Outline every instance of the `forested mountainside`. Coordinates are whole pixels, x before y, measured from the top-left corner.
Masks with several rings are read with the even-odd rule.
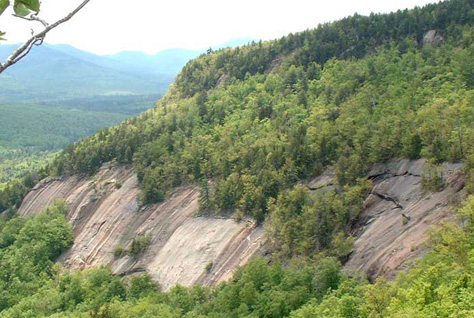
[[[355,187],[354,192],[364,196],[363,186],[357,179],[366,173],[371,164],[397,157],[429,159],[433,166],[441,162],[469,159],[472,140],[472,69],[468,65],[472,59],[472,32],[466,7],[471,2],[453,1],[410,11],[367,17],[356,16],[276,41],[208,54],[187,64],[171,89],[155,108],[118,126],[105,130],[65,150],[51,168],[55,174],[94,173],[103,162],[114,160],[124,163],[133,163],[143,190],[142,201],[146,204],[162,200],[167,191],[181,184],[202,181],[207,211],[222,213],[235,209],[242,215],[251,215],[261,223],[269,211],[269,202],[298,181],[321,173],[327,165],[334,165],[339,186]],[[431,30],[435,30],[445,39],[440,46],[422,45],[424,36]],[[356,43],[366,43],[349,53],[346,48],[351,48]],[[205,180],[213,180],[216,186],[209,190]],[[350,208],[358,205],[348,201]]]
[[[149,276],[117,277],[107,267],[71,273],[52,262],[57,254],[71,244],[70,230],[57,212],[67,210],[61,205],[34,218],[14,218],[2,224],[0,284],[5,292],[0,297],[0,317],[57,317],[378,317],[470,317],[474,315],[473,236],[474,199],[470,196],[465,203],[444,202],[458,209],[461,222],[447,223],[432,231],[430,243],[433,250],[409,271],[391,282],[382,279],[371,285],[361,276],[348,276],[340,270],[352,248],[353,223],[357,222],[373,183],[385,172],[367,174],[374,164],[386,162],[394,158],[427,159],[422,172],[416,175],[427,196],[451,186],[441,164],[463,162],[464,176],[456,187],[460,197],[473,192],[474,46],[474,0],[451,0],[414,9],[366,17],[356,15],[278,40],[211,52],[188,63],[168,92],[155,108],[66,148],[48,169],[51,175],[95,174],[106,161],[133,165],[141,188],[140,203],[144,205],[162,201],[179,185],[199,184],[199,215],[232,216],[239,220],[248,217],[265,226],[272,254],[266,259],[258,259],[236,272],[233,279],[216,287],[176,287],[165,293],[159,292]],[[25,182],[9,185],[1,192],[0,209],[18,205],[35,180],[31,175]],[[61,230],[35,234],[35,244],[23,237],[41,218],[53,218]],[[148,245],[146,237],[140,237],[126,250],[117,250],[117,256],[140,254]],[[333,171],[332,183],[321,191],[307,181],[329,170]],[[403,212],[402,203],[379,192],[379,198],[390,201]],[[19,260],[26,249],[34,250],[27,262]],[[411,221],[411,216],[402,215],[402,225]]]
[[[0,160],[0,188],[6,181],[24,176],[28,171],[46,165],[58,150],[96,132],[101,128],[115,125],[154,106],[156,99],[163,95],[177,73],[151,74],[142,70],[134,70],[125,63],[79,50],[67,45],[45,45],[35,46],[25,59],[4,73],[0,78]],[[5,60],[18,45],[2,45],[0,47],[0,59]],[[187,61],[181,61],[182,65]]]
[[[21,102],[34,103],[40,101],[46,101],[55,103],[76,98],[92,98],[96,96],[133,95],[163,95],[174,78],[177,72],[152,73],[144,69],[137,69],[125,62],[83,51],[67,45],[45,45],[34,47],[28,56],[20,63],[13,68],[7,70],[0,80],[3,89],[0,98],[0,103],[17,103]],[[0,50],[0,57],[3,61],[11,54],[18,45],[1,45]],[[187,61],[182,61],[183,66]]]
[[[33,48],[32,52],[20,63],[9,69],[0,77],[0,110],[2,114],[0,121],[0,185],[12,179],[22,177],[30,170],[34,170],[49,163],[57,151],[65,147],[68,143],[75,142],[98,131],[100,128],[113,126],[154,106],[156,100],[164,94],[182,67],[190,60],[207,51],[205,50],[170,49],[151,55],[140,52],[123,52],[107,56],[101,56],[80,50],[68,45],[44,45]],[[233,47],[251,42],[251,39],[242,38],[229,41],[215,48]],[[5,60],[18,45],[0,45],[0,59]]]

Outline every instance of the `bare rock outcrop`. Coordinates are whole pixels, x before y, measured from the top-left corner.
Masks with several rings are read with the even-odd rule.
[[[428,44],[433,46],[434,47],[438,47],[444,40],[444,39],[440,32],[436,30],[430,30],[424,35],[422,43],[422,46],[424,46]]]
[[[232,272],[237,266],[245,264],[254,255],[260,251],[263,240],[263,230],[251,221],[243,221],[238,223],[231,219],[204,217],[195,217],[198,207],[198,189],[193,186],[181,187],[176,189],[160,204],[140,208],[137,200],[139,192],[137,179],[130,166],[113,166],[105,164],[93,179],[82,176],[73,176],[62,179],[46,179],[36,186],[25,198],[19,210],[19,215],[32,215],[52,204],[56,198],[65,198],[70,208],[67,216],[73,226],[75,238],[73,246],[59,260],[74,270],[107,264],[111,266],[114,273],[125,275],[141,272],[149,272],[165,291],[177,283],[187,286],[199,283],[207,285],[215,284],[232,276]],[[140,235],[150,235],[151,240],[149,248],[137,258],[128,255],[120,258],[114,258],[113,251],[118,246],[129,247],[134,238]]]
[[[165,290],[178,283],[187,286],[198,283],[212,285],[230,278],[235,268],[248,262],[252,257],[261,252],[265,240],[263,230],[252,221],[246,220],[238,223],[231,219],[204,217],[196,217],[198,190],[195,186],[180,187],[172,191],[163,203],[140,208],[137,199],[139,192],[137,179],[131,167],[104,165],[94,178],[75,176],[59,179],[45,179],[28,194],[19,210],[19,215],[32,215],[53,203],[56,198],[65,198],[69,204],[68,218],[73,226],[75,237],[74,245],[59,259],[72,269],[79,269],[106,264],[110,265],[116,274],[127,275],[147,271],[158,281]],[[375,165],[366,177],[373,181],[373,188],[364,203],[364,209],[355,221],[352,228],[355,241],[352,252],[344,267],[348,273],[364,271],[372,279],[378,276],[394,277],[398,271],[408,268],[414,260],[426,253],[426,243],[430,226],[452,219],[452,206],[460,199],[464,182],[461,171],[461,164],[444,164],[442,168],[445,185],[442,190],[435,192],[424,191],[421,182],[425,161],[401,159]],[[133,239],[140,235],[149,235],[151,239],[150,248],[136,259],[130,256],[114,258],[113,251],[118,245],[128,249]],[[335,186],[335,171],[329,167],[325,173],[307,184],[311,191],[322,193]]]
[[[423,256],[427,250],[425,243],[429,236],[429,227],[447,220],[452,220],[452,211],[453,203],[459,198],[463,183],[461,171],[461,164],[443,164],[443,175],[446,185],[441,191],[436,192],[424,191],[421,184],[421,177],[426,160],[411,161],[404,159],[392,161],[386,164],[375,165],[368,176],[373,182],[373,187],[370,194],[363,203],[365,207],[354,226],[354,234],[356,238],[351,256],[345,266],[345,270],[349,272],[365,271],[371,279],[381,275],[392,279],[397,272],[408,268],[416,258]]]
[[[356,239],[351,253],[343,269],[349,273],[366,272],[370,280],[380,276],[394,278],[399,271],[409,268],[416,259],[424,255],[427,251],[426,241],[429,237],[429,227],[453,219],[453,207],[460,199],[463,194],[464,181],[461,170],[461,164],[444,164],[442,167],[445,186],[438,192],[425,191],[422,187],[421,181],[426,162],[424,159],[417,160],[397,159],[387,163],[374,165],[366,177],[373,182],[373,187],[364,202],[364,208],[352,226],[352,234]],[[334,186],[336,177],[334,170],[329,167],[324,173],[308,183],[308,188],[314,193],[324,193]]]

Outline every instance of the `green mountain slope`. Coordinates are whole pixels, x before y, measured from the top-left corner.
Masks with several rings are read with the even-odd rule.
[[[423,156],[437,163],[448,160],[458,161],[469,157],[472,115],[471,102],[472,68],[466,66],[472,59],[470,10],[463,9],[471,2],[452,1],[413,10],[367,17],[355,16],[275,41],[211,53],[190,62],[184,67],[173,87],[155,109],[92,137],[65,151],[56,166],[58,173],[93,172],[105,161],[133,162],[143,189],[143,201],[147,203],[161,200],[167,191],[180,184],[211,178],[217,181],[216,189],[212,196],[213,209],[223,213],[237,209],[240,213],[252,215],[261,221],[268,212],[268,198],[275,198],[284,189],[292,187],[299,179],[317,175],[329,164],[334,165],[340,185],[355,185],[371,163],[384,161],[394,157],[416,158]],[[430,29],[442,33],[445,40],[442,46],[421,45],[424,36]]]
[[[54,101],[66,99],[116,95],[163,95],[181,68],[191,59],[205,52],[202,50],[171,49],[160,52],[155,55],[150,55],[140,52],[121,52],[117,54],[106,56],[101,56],[80,50],[68,45],[53,45],[45,44],[34,48],[22,62],[7,70],[0,78],[0,85],[2,89],[0,96],[0,102],[15,102]],[[0,59],[5,59],[14,49],[17,45],[1,45],[0,50]],[[233,46],[249,42],[249,39],[235,39],[216,48]]]
[[[136,71],[128,73],[122,63],[79,50],[66,45],[46,45],[34,49],[25,59],[5,72],[0,78],[0,119],[1,123],[0,144],[0,184],[14,177],[22,176],[28,171],[44,163],[42,159],[51,158],[51,154],[43,151],[55,151],[70,143],[96,132],[100,128],[116,124],[151,107],[172,81],[175,74],[146,74]],[[0,48],[0,59],[5,58],[15,46],[3,44]]]
[[[0,112],[2,115],[0,118],[0,147],[11,149],[16,149],[32,147],[45,150],[56,149],[64,147],[69,143],[74,142],[85,136],[89,135],[95,132],[100,128],[111,126],[126,119],[128,117],[124,114],[93,112],[85,112],[78,110],[71,110],[60,108],[41,107],[36,105],[31,106],[27,105],[0,105]],[[51,125],[54,121],[55,125]]]
[[[0,145],[9,155],[14,152],[14,158],[0,161],[0,183],[12,177],[24,174],[25,162],[31,163],[30,167],[37,167],[41,162],[40,158],[48,154],[35,152],[47,150],[56,150],[95,132],[100,128],[111,126],[131,116],[136,115],[152,107],[157,99],[166,91],[180,69],[192,58],[197,56],[203,52],[178,49],[164,51],[152,56],[137,52],[123,52],[113,56],[101,56],[80,50],[68,45],[45,45],[34,47],[32,52],[20,63],[9,69],[0,77],[0,100],[3,125],[0,136]],[[5,59],[14,49],[16,45],[1,45],[0,50],[0,59]],[[230,42],[222,46],[235,45],[243,40]],[[33,163],[31,158],[36,158],[37,162]],[[13,175],[7,171],[14,171]]]
[[[161,201],[174,186],[199,182],[201,186],[200,201],[201,214],[232,214],[238,219],[249,216],[264,224],[272,246],[272,262],[260,258],[237,272],[232,281],[213,288],[178,286],[167,293],[159,292],[149,276],[135,276],[128,281],[112,276],[107,268],[69,274],[48,262],[41,268],[35,253],[23,267],[17,260],[17,251],[28,247],[21,235],[27,221],[21,219],[3,224],[2,273],[0,283],[15,292],[1,294],[4,305],[0,317],[19,317],[26,311],[33,317],[171,317],[201,318],[209,317],[352,317],[473,317],[474,277],[472,273],[474,249],[474,200],[471,196],[459,211],[460,224],[447,224],[432,232],[432,252],[409,272],[392,282],[381,280],[372,285],[360,277],[348,278],[340,269],[340,263],[350,251],[352,222],[358,217],[369,180],[361,179],[372,164],[398,157],[428,159],[430,170],[421,176],[427,192],[443,186],[436,166],[445,161],[463,162],[467,194],[474,190],[474,128],[474,0],[451,0],[414,9],[366,17],[357,15],[274,41],[211,52],[188,63],[163,99],[151,110],[67,147],[49,168],[52,174],[95,173],[104,162],[132,163],[142,187],[142,204]],[[299,185],[303,180],[319,175],[328,165],[334,168],[337,181],[329,192],[313,193]],[[20,195],[35,182],[30,178],[19,185],[8,188],[0,198],[4,208],[17,203]],[[67,246],[67,238],[59,231],[48,235],[37,234],[38,242],[48,239],[58,245]],[[30,268],[38,269],[31,280],[23,273]],[[428,34],[438,34],[438,42],[429,41]]]
[[[173,75],[153,76],[149,74],[127,72],[113,64],[114,61],[75,50],[71,48],[64,50],[64,46],[59,50],[52,46],[46,45],[35,48],[22,62],[6,71],[0,79],[0,84],[4,90],[0,97],[2,102],[66,99],[76,97],[92,97],[96,95],[127,94],[157,94],[164,93],[173,79]],[[11,46],[2,47],[1,57],[11,50]]]
[[[54,157],[52,153],[72,142],[77,141],[96,132],[101,128],[105,128],[118,123],[135,114],[148,108],[154,104],[151,100],[146,103],[136,103],[137,108],[133,108],[134,100],[127,99],[127,107],[110,104],[110,97],[106,102],[92,109],[94,105],[87,98],[84,105],[81,109],[79,101],[75,101],[70,109],[63,103],[56,107],[22,104],[0,104],[0,185],[15,177],[21,177],[29,171],[37,171]]]

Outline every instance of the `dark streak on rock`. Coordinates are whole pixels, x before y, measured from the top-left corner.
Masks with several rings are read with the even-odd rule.
[[[372,191],[371,193],[376,196],[383,200],[391,202],[395,204],[397,210],[398,209],[402,209],[403,211],[403,207],[398,201],[391,197],[387,195],[380,193]]]

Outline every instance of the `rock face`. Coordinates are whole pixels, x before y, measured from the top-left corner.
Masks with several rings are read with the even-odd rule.
[[[424,35],[422,43],[423,46],[429,44],[435,47],[438,47],[444,40],[443,36],[437,31],[435,30],[430,30]]]
[[[192,186],[177,188],[160,204],[140,208],[137,202],[139,191],[137,179],[130,167],[104,165],[93,179],[77,176],[60,179],[45,179],[28,194],[19,210],[19,215],[32,215],[53,203],[56,198],[65,198],[70,206],[68,217],[74,228],[75,244],[59,259],[72,269],[80,269],[109,263],[115,273],[125,275],[141,272],[149,272],[165,290],[178,283],[187,286],[198,283],[212,285],[230,278],[235,268],[248,262],[250,258],[261,252],[264,239],[263,230],[250,220],[237,223],[231,219],[203,217],[196,217],[198,190]],[[344,267],[347,272],[366,271],[372,279],[381,275],[392,279],[398,271],[408,268],[412,261],[425,253],[429,227],[452,218],[452,205],[462,196],[463,181],[460,164],[445,164],[443,168],[444,188],[438,192],[427,192],[422,189],[421,180],[425,161],[394,160],[388,163],[375,165],[367,176],[373,183],[373,188],[364,203],[365,207],[353,226],[353,234],[356,238],[352,253]],[[129,247],[134,238],[141,235],[151,235],[151,244],[147,251],[135,259],[130,256],[114,258],[113,251],[118,246]],[[325,173],[306,185],[313,191],[323,192],[334,186],[335,173],[331,168]]]
[[[411,161],[407,160],[396,160],[387,164],[374,166],[367,177],[373,181],[373,189],[364,202],[365,208],[358,218],[357,222],[354,226],[354,233],[356,237],[353,252],[345,266],[345,270],[349,272],[364,271],[372,279],[378,276],[393,278],[398,271],[408,268],[413,260],[423,255],[426,251],[425,243],[429,235],[429,227],[444,221],[452,219],[452,205],[461,197],[464,184],[461,172],[461,164],[447,164],[443,165],[444,188],[438,192],[423,191],[421,184],[421,177],[425,164],[424,160]]]
[[[73,246],[59,259],[72,269],[80,269],[106,264],[110,265],[115,273],[124,275],[147,271],[166,290],[178,283],[187,286],[197,283],[208,285],[214,284],[229,278],[237,266],[245,264],[253,256],[258,253],[263,242],[263,230],[250,221],[243,221],[238,223],[231,219],[203,217],[195,217],[198,207],[198,189],[192,186],[176,188],[163,203],[140,208],[137,202],[139,191],[137,179],[131,168],[126,166],[113,167],[105,164],[93,179],[77,176],[60,179],[45,179],[28,194],[19,210],[19,215],[31,215],[37,213],[54,202],[58,198],[65,198],[70,207],[67,217],[73,226],[75,238]],[[133,239],[141,235],[149,235],[151,239],[150,247],[141,255],[135,258],[128,255],[120,258],[114,258],[113,251],[118,245],[128,249]]]

